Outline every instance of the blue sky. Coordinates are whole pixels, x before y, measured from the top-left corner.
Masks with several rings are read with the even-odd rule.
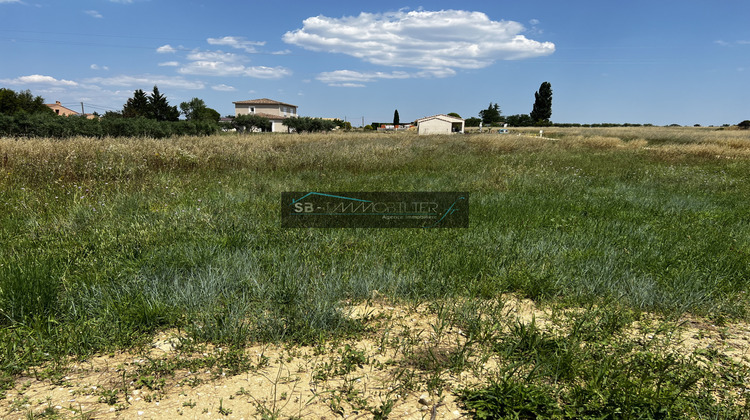
[[[0,86],[18,91],[27,89],[51,102],[57,100],[77,111],[83,101],[86,112],[119,110],[137,88],[149,93],[156,84],[173,106],[197,96],[223,115],[234,114],[233,101],[269,98],[297,105],[302,116],[345,118],[356,126],[374,121],[390,121],[397,108],[402,122],[453,111],[468,119],[493,102],[499,104],[503,115],[530,113],[539,84],[547,80],[553,86],[553,122],[682,124],[720,125],[750,119],[750,2],[746,0],[635,0],[620,2],[598,0],[434,1],[282,1],[106,0],[66,1],[0,0]]]

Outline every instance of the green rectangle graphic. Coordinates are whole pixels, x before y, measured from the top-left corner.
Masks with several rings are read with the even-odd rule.
[[[281,197],[281,226],[287,228],[469,228],[469,192],[282,192]]]

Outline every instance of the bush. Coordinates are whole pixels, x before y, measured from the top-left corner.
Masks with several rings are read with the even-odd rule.
[[[65,138],[78,136],[99,138],[106,137],[141,137],[164,138],[177,135],[200,136],[212,135],[220,130],[218,124],[208,121],[167,121],[161,122],[143,117],[133,118],[113,118],[109,117],[90,119],[76,116],[64,117],[42,113],[28,114],[23,111],[13,116],[0,114],[0,135],[11,137],[36,137]]]
[[[738,127],[741,129],[750,129],[750,120],[744,120],[738,124]]]

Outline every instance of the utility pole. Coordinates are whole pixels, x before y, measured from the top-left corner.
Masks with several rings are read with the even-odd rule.
[[[84,108],[84,104],[85,103],[81,102],[81,115],[83,116],[85,115]]]

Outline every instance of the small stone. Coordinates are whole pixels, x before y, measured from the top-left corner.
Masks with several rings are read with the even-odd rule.
[[[428,395],[426,394],[422,394],[419,398],[418,402],[422,405],[427,406],[431,405],[432,403]]]

